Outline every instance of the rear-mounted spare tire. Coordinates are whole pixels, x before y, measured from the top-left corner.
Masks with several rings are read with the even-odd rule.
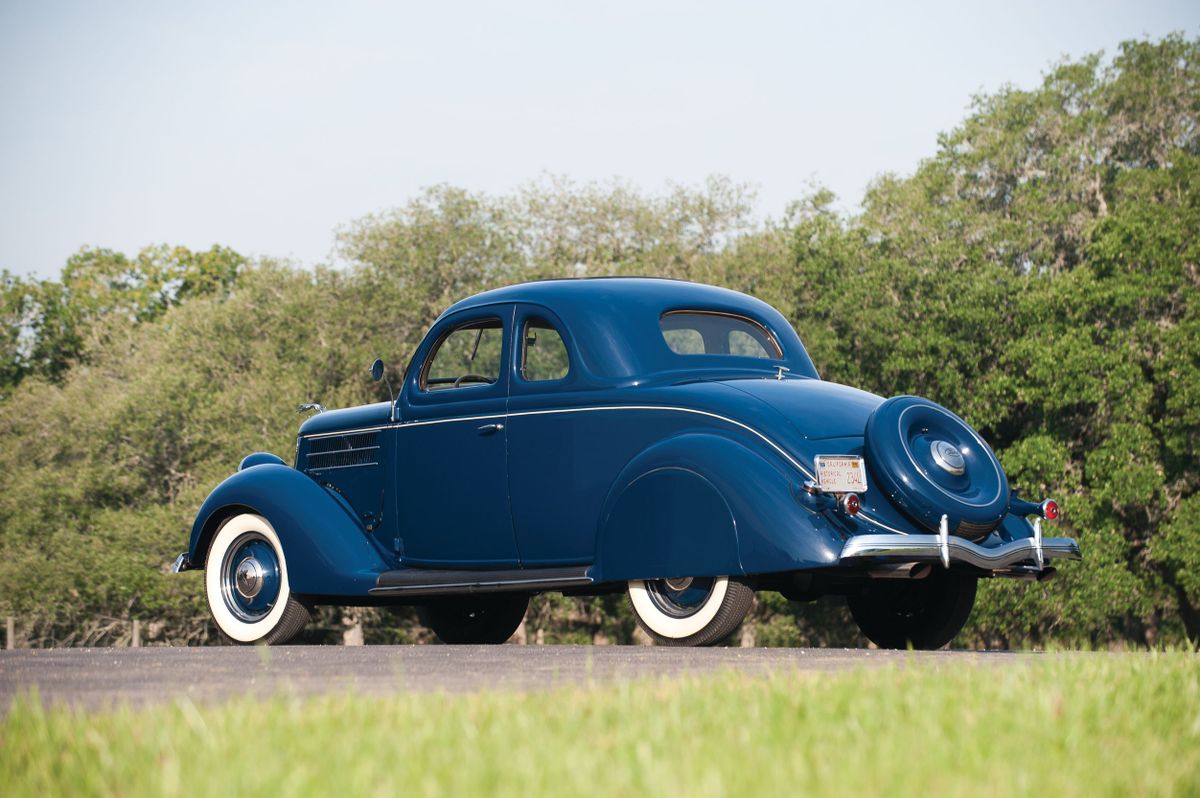
[[[873,411],[866,424],[864,445],[868,466],[875,483],[898,508],[920,525],[938,531],[942,515],[947,515],[951,534],[970,539],[981,539],[996,527],[1007,512],[1010,498],[1007,478],[1000,463],[987,443],[962,419],[934,402],[914,396],[899,396],[886,400]]]

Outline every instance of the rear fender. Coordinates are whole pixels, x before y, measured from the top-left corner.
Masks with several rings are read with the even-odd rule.
[[[776,457],[750,449],[740,441],[714,433],[687,433],[664,440],[643,451],[624,468],[611,489],[602,512],[593,577],[599,581],[767,573],[836,564],[843,540],[824,517],[801,506],[795,497],[798,474]]]
[[[265,463],[235,473],[215,488],[202,505],[192,528],[187,560],[195,567],[202,569],[212,537],[225,520],[243,512],[251,512],[265,517],[276,531],[284,548],[291,588],[297,594],[341,596],[366,596],[379,573],[392,567],[372,544],[348,505],[304,474],[285,465]]]

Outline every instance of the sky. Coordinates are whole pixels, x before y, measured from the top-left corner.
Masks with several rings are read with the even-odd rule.
[[[973,95],[1011,85],[1033,88],[1053,61],[1103,50],[1111,54],[1122,40],[1176,32],[1200,36],[1200,2],[1091,0],[921,3],[873,2],[525,2],[488,3],[324,2],[77,2],[0,0],[0,269],[53,278],[71,253],[88,244],[133,253],[147,244],[166,243],[201,249],[220,243],[248,255],[286,257],[308,265],[332,260],[337,229],[367,214],[401,205],[427,186],[444,183],[499,195],[551,173],[582,182],[620,178],[651,192],[721,174],[757,187],[759,214],[776,217],[818,183],[834,190],[847,211],[856,206],[870,180],[883,172],[910,173],[936,150],[937,136],[963,119]]]

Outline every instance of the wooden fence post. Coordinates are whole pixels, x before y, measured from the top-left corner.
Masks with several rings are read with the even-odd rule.
[[[15,649],[15,618],[12,616],[8,616],[6,620],[6,649],[9,650]]]
[[[135,648],[141,647],[141,622],[137,619],[133,619],[132,623],[131,646]]]

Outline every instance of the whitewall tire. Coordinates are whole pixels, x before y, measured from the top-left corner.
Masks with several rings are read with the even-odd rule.
[[[742,581],[723,576],[632,581],[628,582],[628,595],[638,624],[657,644],[673,646],[698,646],[715,644],[727,637],[740,625],[753,603],[753,590]]]
[[[247,513],[235,516],[223,523],[212,539],[205,563],[205,584],[207,601],[214,620],[221,632],[233,642],[241,644],[282,644],[296,636],[310,619],[309,611],[291,592],[283,547],[272,525],[262,516]]]

